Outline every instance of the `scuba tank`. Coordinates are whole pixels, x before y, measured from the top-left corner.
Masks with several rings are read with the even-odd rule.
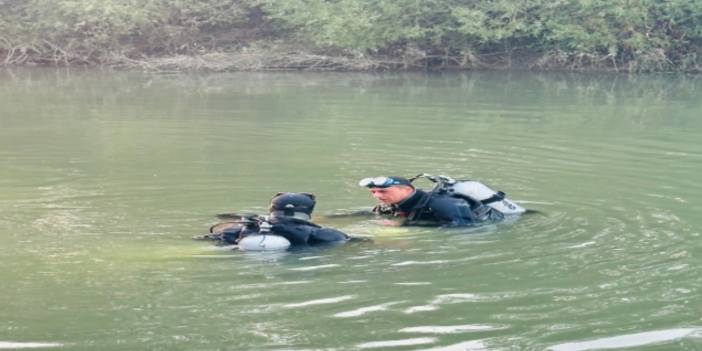
[[[428,179],[436,184],[435,189],[460,196],[464,196],[478,201],[496,210],[505,215],[518,215],[526,212],[526,209],[520,206],[507,198],[503,192],[493,190],[481,182],[469,180],[456,180],[446,176],[435,176],[427,174],[420,174],[410,179],[412,181],[421,177]]]
[[[470,197],[480,201],[484,204],[491,207],[505,215],[521,214],[526,212],[526,209],[522,207],[505,197],[504,193],[500,191],[496,191],[477,181],[467,181],[458,181],[452,185],[447,189],[449,193],[454,193]]]
[[[244,251],[277,251],[286,250],[292,243],[286,238],[271,232],[272,227],[267,216],[251,215],[245,216],[233,214],[222,214],[217,216],[221,219],[228,219],[229,221],[219,223],[210,227],[209,233],[201,236],[196,237],[193,239],[208,239],[218,241],[223,244],[236,244],[238,249]]]
[[[291,244],[289,240],[283,236],[271,234],[271,224],[266,220],[259,223],[259,232],[254,235],[248,235],[238,241],[238,246],[240,250],[247,251],[269,251],[286,250]]]

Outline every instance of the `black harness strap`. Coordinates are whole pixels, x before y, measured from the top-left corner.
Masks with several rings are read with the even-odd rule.
[[[504,200],[506,195],[504,192],[500,191],[497,192],[497,193],[490,197],[486,199],[482,200],[480,200],[481,203],[485,205],[496,202]]]
[[[413,221],[417,220],[426,206],[434,195],[434,191],[427,193],[427,196],[418,203],[408,215],[407,218],[408,221]]]

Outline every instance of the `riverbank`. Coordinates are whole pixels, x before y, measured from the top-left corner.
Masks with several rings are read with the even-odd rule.
[[[515,3],[507,0],[458,3],[447,0],[419,2],[413,0],[381,1],[340,0],[333,2],[314,0],[289,1],[219,0],[166,2],[149,0],[140,3],[118,0],[59,0],[53,1],[29,0],[25,2],[0,1],[0,65],[80,65],[174,71],[265,71],[269,70],[370,71],[496,69],[641,72],[702,72],[702,8],[696,0],[681,0],[674,3],[642,2],[595,2],[582,0],[534,1]]]
[[[292,71],[296,70],[313,71],[393,71],[417,69],[416,64],[389,59],[343,56],[336,56],[300,51],[282,51],[258,50],[256,51],[216,52],[198,55],[183,55],[137,59],[124,59],[109,65],[116,68],[138,69],[149,71],[190,71],[221,72],[246,71]]]
[[[652,55],[644,61],[639,60],[618,64],[613,58],[579,54],[570,54],[560,51],[541,53],[518,51],[507,54],[503,52],[476,54],[469,52],[458,55],[430,55],[423,51],[396,57],[337,53],[327,53],[321,51],[274,47],[242,48],[235,51],[218,51],[199,54],[186,54],[132,58],[119,53],[106,54],[95,60],[79,59],[72,57],[33,57],[25,53],[23,57],[18,56],[13,59],[5,59],[0,66],[60,66],[104,67],[122,69],[152,71],[199,72],[274,71],[332,71],[336,72],[417,71],[474,70],[486,69],[497,70],[572,71],[615,72],[668,72],[697,73],[702,72],[702,65],[692,65],[683,69],[670,66],[665,57]]]

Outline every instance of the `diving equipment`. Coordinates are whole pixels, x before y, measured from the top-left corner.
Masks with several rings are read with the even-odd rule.
[[[211,226],[209,233],[195,238],[196,239],[208,239],[224,244],[233,244],[243,251],[275,251],[284,250],[294,245],[313,245],[344,242],[349,240],[348,235],[335,229],[322,227],[310,221],[310,217],[316,203],[314,194],[309,193],[277,193],[271,200],[268,216],[255,215],[221,214],[217,217],[226,221]]]
[[[269,234],[257,234],[246,236],[238,241],[238,248],[243,251],[274,251],[285,250],[290,247],[291,244],[289,240],[282,236]]]
[[[390,177],[380,176],[381,177],[365,178],[359,181],[359,186],[371,188],[386,188],[391,186],[400,185],[405,185],[413,187],[410,180],[401,177],[393,176]]]
[[[517,215],[525,213],[527,210],[506,197],[505,193],[493,190],[481,182],[470,180],[456,180],[446,176],[440,175],[436,176],[422,173],[410,179],[411,182],[419,178],[425,178],[437,184],[434,190],[440,191],[459,196],[462,196],[479,201],[485,205],[489,206],[494,209],[505,215]]]

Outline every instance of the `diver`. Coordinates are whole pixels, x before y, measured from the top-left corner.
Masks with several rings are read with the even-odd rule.
[[[308,193],[301,193],[281,192],[274,195],[269,206],[269,212],[268,216],[226,214],[218,215],[218,218],[226,220],[211,227],[209,233],[194,239],[210,239],[222,244],[229,244],[238,245],[241,249],[262,251],[266,249],[263,245],[267,239],[269,247],[273,249],[284,249],[292,245],[313,245],[344,242],[350,239],[348,235],[338,230],[319,226],[311,221],[311,215],[316,203],[314,194]],[[277,240],[272,242],[271,238]]]
[[[474,226],[499,222],[504,218],[504,214],[489,205],[490,201],[501,201],[505,198],[503,193],[498,193],[491,199],[486,199],[482,201],[463,193],[454,191],[454,185],[460,183],[448,177],[421,174],[411,179],[396,176],[368,178],[363,179],[359,182],[360,186],[368,188],[371,194],[380,203],[371,210],[375,214],[401,220],[401,225],[431,226]],[[415,187],[411,182],[420,177],[424,177],[437,184],[431,191],[424,191]]]

